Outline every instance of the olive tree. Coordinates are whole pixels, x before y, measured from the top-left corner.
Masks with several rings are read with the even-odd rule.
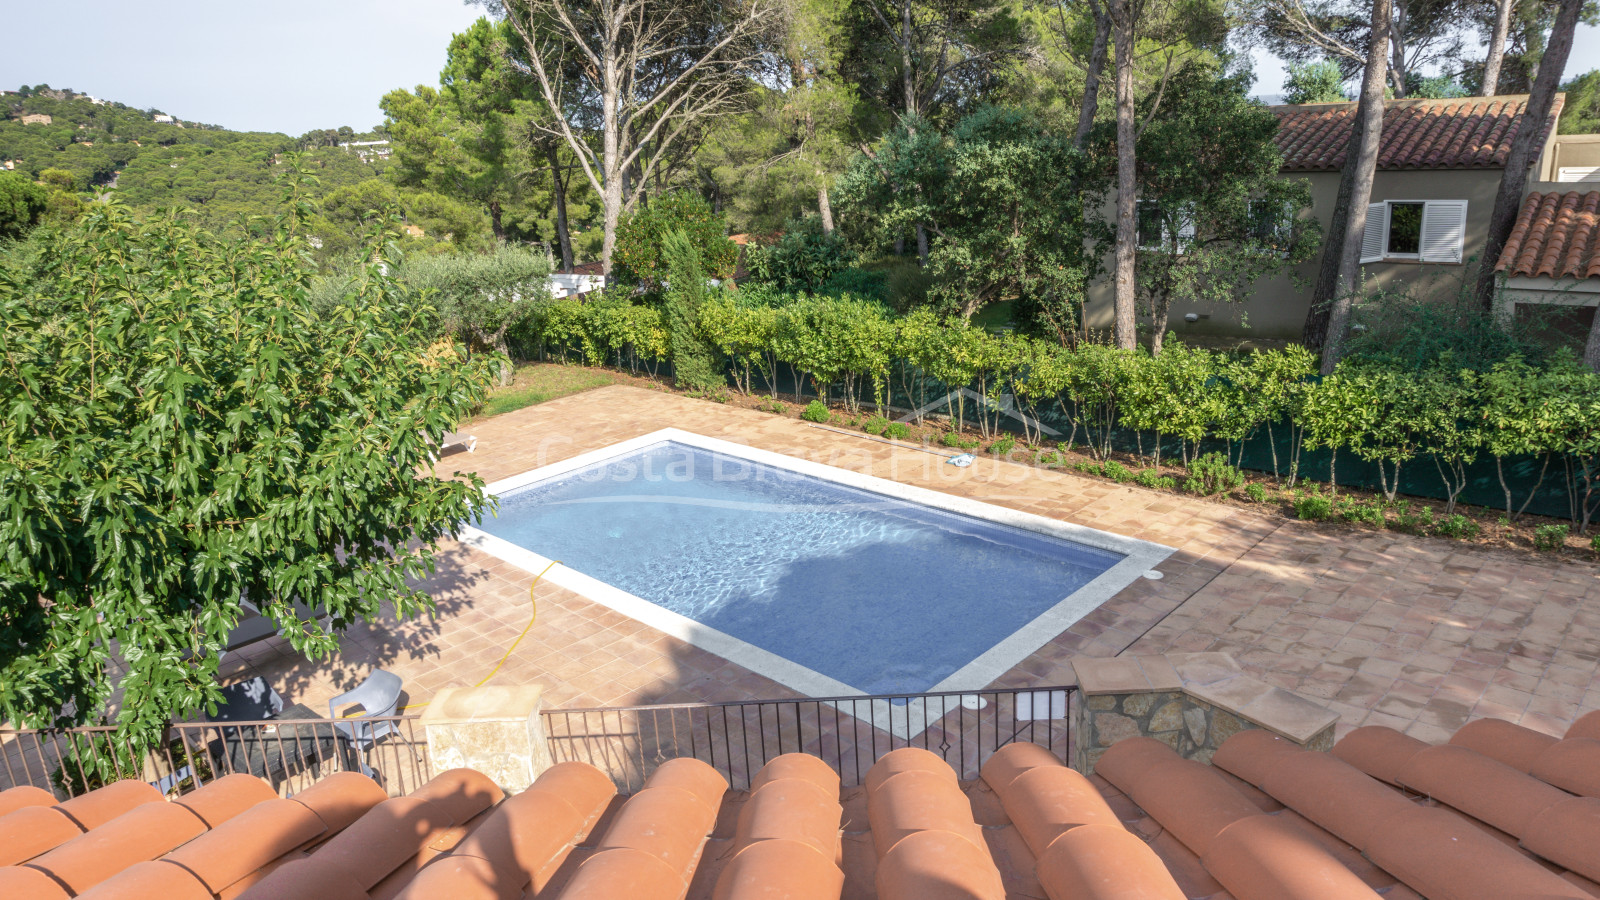
[[[411,585],[432,571],[436,543],[490,508],[480,478],[433,476],[434,447],[487,395],[488,359],[465,360],[458,345],[416,339],[432,330],[427,309],[397,296],[380,253],[339,304],[316,307],[308,296],[308,252],[291,223],[280,223],[276,237],[262,241],[215,238],[174,214],[138,221],[116,203],[100,207],[44,248],[36,282],[0,281],[0,443],[0,718],[32,726],[115,720],[129,737],[150,742],[165,723],[216,702],[219,653],[249,605],[275,622],[295,650],[312,658],[336,651],[341,629],[388,611],[407,617],[430,607],[429,597]]]

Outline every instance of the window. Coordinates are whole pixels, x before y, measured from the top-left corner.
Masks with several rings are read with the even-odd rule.
[[[1176,244],[1177,252],[1181,254],[1195,235],[1194,224],[1189,216],[1181,213],[1178,217],[1178,230],[1174,236],[1167,217],[1169,213],[1159,201],[1140,200],[1138,205],[1137,216],[1137,243],[1140,250],[1158,252],[1170,251]]]
[[[1385,257],[1419,257],[1420,249],[1424,204],[1419,202],[1393,202],[1388,205],[1388,235]]]
[[[1259,199],[1251,201],[1249,209],[1251,224],[1251,238],[1268,247],[1286,251],[1293,239],[1294,211],[1285,201]]]
[[[1462,262],[1467,206],[1466,200],[1432,200],[1426,201],[1390,200],[1368,205],[1361,247],[1361,263],[1372,263],[1387,260],[1417,260],[1423,262],[1458,263]]]

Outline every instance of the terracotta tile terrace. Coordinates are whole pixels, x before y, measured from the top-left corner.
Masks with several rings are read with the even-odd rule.
[[[1140,579],[996,680],[996,687],[1073,683],[1072,657],[1195,651],[1226,651],[1259,679],[1324,702],[1341,716],[1340,735],[1362,725],[1385,725],[1427,742],[1440,742],[1470,720],[1491,716],[1556,736],[1600,701],[1600,567],[1462,547],[1443,540],[1322,530],[1217,505],[986,458],[963,470],[913,446],[891,445],[781,417],[634,387],[608,386],[475,423],[477,452],[445,457],[440,472],[471,469],[490,482],[669,426],[1174,547],[1157,580]],[[225,679],[261,675],[289,700],[322,710],[328,698],[382,667],[404,678],[407,703],[422,703],[444,687],[469,685],[486,676],[528,623],[531,574],[472,548],[452,543],[442,548],[438,573],[423,586],[438,602],[436,617],[351,629],[338,659],[307,664],[276,639],[250,646],[224,662]],[[556,586],[537,585],[538,620],[491,684],[545,684],[547,707],[584,707],[789,697],[793,690]]]

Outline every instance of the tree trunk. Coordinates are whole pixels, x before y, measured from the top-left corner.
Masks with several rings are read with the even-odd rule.
[[[1490,37],[1483,75],[1483,85],[1480,92],[1482,96],[1493,96],[1497,94],[1509,28],[1509,22],[1512,10],[1513,0],[1497,0],[1497,11],[1496,20]]]
[[[575,265],[567,215],[566,185],[559,163],[558,151],[553,143],[548,143],[546,147],[547,158],[551,171],[553,182],[553,197],[556,220],[556,229],[563,271],[572,271]]]
[[[1086,70],[1086,78],[1083,97],[1080,106],[1078,123],[1073,142],[1075,148],[1082,149],[1092,128],[1098,110],[1099,88],[1108,50],[1111,27],[1111,16],[1098,0],[1091,0],[1090,4],[1095,21],[1095,36]]]
[[[1408,10],[1404,0],[1391,0],[1391,9],[1389,43],[1390,60],[1388,78],[1395,99],[1404,99],[1407,95],[1406,79],[1408,74],[1405,56],[1405,35]]]
[[[1335,290],[1329,310],[1327,338],[1323,346],[1321,371],[1325,375],[1332,372],[1340,357],[1348,329],[1359,272],[1361,248],[1366,219],[1365,212],[1370,201],[1382,129],[1390,21],[1390,0],[1374,0],[1371,24],[1371,42],[1356,115],[1360,132],[1360,142],[1355,155],[1346,157],[1344,176],[1352,179],[1340,252]]]
[[[1168,319],[1170,312],[1170,300],[1164,291],[1161,296],[1153,299],[1152,307],[1153,319],[1153,326],[1151,334],[1151,356],[1159,356],[1163,348],[1165,335],[1169,329]]]
[[[1354,187],[1356,170],[1347,164],[1342,168],[1339,187],[1327,230],[1324,234],[1323,249],[1318,276],[1303,332],[1302,341],[1307,348],[1320,353],[1327,341],[1330,312],[1338,290],[1339,267],[1343,254],[1344,240],[1352,213],[1351,195]],[[1346,148],[1345,157],[1347,161],[1356,159],[1363,139],[1362,118],[1357,114]],[[1365,209],[1358,211],[1364,221]]]
[[[818,189],[818,208],[824,235],[833,235],[835,226],[828,188],[825,175],[819,171],[818,176],[819,180]]]
[[[506,238],[502,222],[502,209],[499,200],[492,200],[489,205],[489,210],[491,218],[491,224],[493,233],[498,243],[504,243]]]
[[[1540,63],[1540,72],[1533,85],[1520,126],[1513,140],[1491,216],[1478,274],[1477,292],[1480,305],[1485,312],[1492,312],[1497,286],[1496,263],[1513,229],[1523,198],[1530,170],[1541,152],[1546,135],[1545,127],[1572,45],[1575,31],[1585,0],[1562,0]]]
[[[1596,309],[1596,313],[1591,327],[1583,357],[1583,362],[1590,370],[1600,373],[1600,309]]]
[[[1114,278],[1115,343],[1118,348],[1132,350],[1136,345],[1135,280],[1135,258],[1137,239],[1137,194],[1135,136],[1135,103],[1133,77],[1134,40],[1133,13],[1130,0],[1111,0],[1111,15],[1115,24],[1117,187],[1117,218]]]
[[[925,267],[928,265],[929,252],[929,240],[927,232],[924,226],[920,224],[916,226],[916,236],[918,257],[920,266]]]
[[[623,155],[621,151],[620,125],[618,117],[620,75],[613,55],[608,54],[602,84],[602,189],[601,194],[603,219],[602,270],[608,286],[612,283],[613,263],[612,259],[624,196]]]

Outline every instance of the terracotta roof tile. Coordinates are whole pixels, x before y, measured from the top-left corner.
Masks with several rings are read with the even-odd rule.
[[[1552,736],[1500,719],[1485,718],[1472,721],[1454,733],[1448,743],[1455,746],[1462,746],[1493,759],[1524,773],[1530,772],[1537,757],[1558,739]]]
[[[1578,719],[1571,725],[1566,733],[1565,737],[1569,738],[1582,737],[1594,740],[1600,740],[1600,709],[1588,713]]]
[[[369,900],[366,891],[342,865],[314,854],[310,858],[293,861],[276,869],[240,896],[240,900]]]
[[[24,897],[30,900],[69,900],[73,896],[65,888],[41,871],[23,866],[0,867],[0,897]]]
[[[1255,786],[1260,787],[1282,758],[1281,754],[1301,752],[1301,748],[1289,741],[1271,732],[1261,729],[1252,729],[1238,732],[1224,741],[1217,749],[1212,759],[1212,764]]]
[[[0,818],[0,867],[22,863],[63,844],[84,833],[79,827],[57,808],[44,806],[30,806],[12,812]]]
[[[211,893],[218,894],[283,856],[313,841],[327,830],[322,821],[305,806],[292,800],[280,800],[272,797],[223,822],[212,830],[171,851],[164,859],[182,867],[200,880]]]
[[[23,785],[0,791],[0,817],[22,808],[34,806],[54,806],[57,802],[55,796],[49,792],[31,785]]]
[[[1588,900],[1587,895],[1549,870],[1489,836],[1463,818],[1440,809],[1418,807],[1385,822],[1375,833],[1368,856],[1377,864],[1426,897],[1471,900],[1555,900],[1561,898]]]
[[[1049,896],[1087,900],[1119,900],[1123,898],[1142,898],[1146,900],[1183,900],[1187,896],[1157,855],[1142,841],[1124,829],[1115,825],[1089,824],[1066,831],[1039,856],[1037,876]]]
[[[1372,845],[1372,833],[1386,820],[1409,811],[1414,805],[1400,794],[1340,759],[1328,754],[1304,751],[1284,759],[1262,787],[1288,807],[1359,849],[1365,850]]]
[[[1382,169],[1503,168],[1513,140],[1525,119],[1526,95],[1436,100],[1387,100],[1377,165]],[[1337,170],[1342,167],[1357,104],[1345,103],[1271,107],[1280,120],[1276,141],[1284,159],[1284,171]],[[1565,98],[1558,95],[1544,130],[1547,135],[1560,112]]]
[[[1204,864],[1237,900],[1278,900],[1283,897],[1298,900],[1375,900],[1379,895],[1329,853],[1321,843],[1305,829],[1279,817],[1260,815],[1239,820],[1220,831],[1203,857]]]
[[[1600,882],[1600,804],[1600,798],[1567,798],[1536,816],[1521,841],[1525,847],[1539,856],[1572,870],[1589,879]]]
[[[191,871],[165,860],[155,860],[135,864],[78,896],[90,900],[210,900],[214,894]]]
[[[86,831],[96,828],[141,804],[160,802],[165,798],[153,786],[141,781],[123,780],[102,787],[60,803],[57,807]]]
[[[1179,759],[1157,765],[1143,771],[1132,785],[1118,785],[1142,808],[1153,815],[1162,826],[1203,858],[1216,834],[1237,820],[1262,813],[1259,809],[1226,783],[1208,766],[1193,760]]]
[[[599,852],[585,860],[560,896],[560,900],[672,900],[681,900],[687,888],[678,873],[658,857],[636,849],[622,848]]]
[[[1414,754],[1428,747],[1426,743],[1384,726],[1364,726],[1351,731],[1334,746],[1333,754],[1378,780],[1397,786],[1399,773]]]
[[[209,828],[214,828],[260,803],[278,798],[276,792],[261,779],[247,774],[235,773],[215,780],[191,793],[175,799],[173,803],[191,811]]]
[[[1004,900],[1006,893],[1001,877],[988,853],[961,835],[946,830],[927,830],[916,832],[898,841],[880,860],[875,874],[879,900]]]
[[[844,885],[844,873],[808,845],[791,840],[761,840],[746,846],[735,854],[721,874],[714,889],[713,900],[743,900],[747,898],[773,897],[788,900],[838,900]]]
[[[1496,270],[1517,277],[1583,278],[1600,277],[1600,191],[1530,193],[1523,203],[1508,241],[1496,264]]]
[[[308,808],[321,819],[330,835],[341,831],[388,797],[387,793],[368,776],[353,772],[341,772],[324,777],[308,788],[296,794],[292,799]]]
[[[1447,744],[1432,747],[1415,754],[1401,771],[1399,780],[1403,786],[1447,805],[1509,834],[1520,838],[1536,815],[1568,796],[1565,792],[1529,775],[1461,746]]]
[[[1542,780],[1572,793],[1590,797],[1600,797],[1600,741],[1583,738],[1568,738],[1551,745],[1539,757],[1532,768],[1532,774]]]
[[[203,833],[207,827],[195,814],[176,804],[158,802],[138,805],[122,815],[67,842],[30,861],[26,865],[44,872],[77,895],[137,863],[156,859]]]

